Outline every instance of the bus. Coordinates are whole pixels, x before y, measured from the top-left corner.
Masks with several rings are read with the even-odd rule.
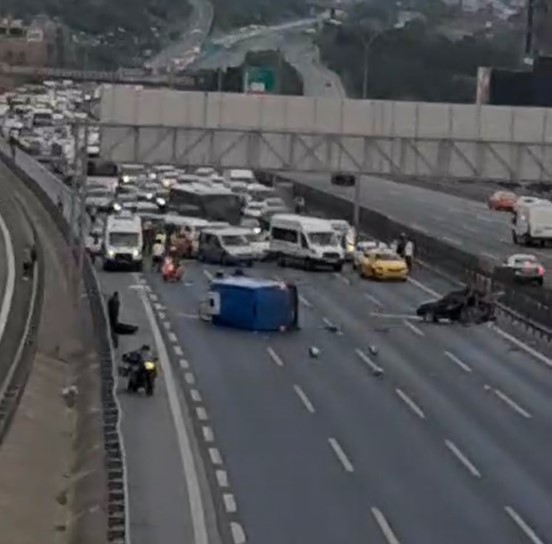
[[[242,207],[242,198],[225,187],[216,186],[210,187],[200,183],[174,184],[169,190],[168,209],[173,212],[186,216],[203,218],[212,221],[223,221],[232,224],[236,224],[240,222]]]

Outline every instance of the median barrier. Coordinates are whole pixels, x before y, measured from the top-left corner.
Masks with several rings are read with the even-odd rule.
[[[79,424],[75,444],[77,461],[73,467],[73,487],[70,491],[73,501],[73,518],[70,522],[69,532],[70,542],[77,544],[104,542],[122,544],[128,542],[127,491],[125,453],[120,428],[120,410],[115,391],[115,360],[104,299],[95,270],[87,255],[83,264],[83,281],[90,309],[100,367],[93,373],[86,367],[77,380],[80,391],[86,391],[82,404],[87,412],[79,414]],[[70,193],[60,180],[19,150],[16,163],[9,155],[5,142],[0,142],[0,159],[36,196],[52,218],[66,241],[70,243],[71,235],[68,221]],[[64,212],[58,208],[57,202],[60,197],[64,204]],[[103,451],[97,448],[98,439],[103,442]],[[99,396],[101,400],[101,407],[97,405]],[[98,528],[99,520],[103,526]],[[100,393],[94,399],[94,393]]]
[[[438,269],[464,283],[473,283],[484,284],[489,291],[502,293],[499,300],[499,308],[505,318],[521,323],[542,338],[552,341],[552,292],[548,289],[536,289],[529,287],[505,285],[494,278],[494,266],[488,260],[462,250],[392,219],[376,211],[361,207],[359,215],[361,230],[383,240],[389,241],[395,239],[403,232],[415,243],[417,260],[434,265]],[[308,208],[318,210],[327,215],[344,218],[352,223],[354,214],[354,205],[350,200],[331,194],[284,177],[279,177],[281,181],[292,182],[295,196],[302,196],[305,200]]]

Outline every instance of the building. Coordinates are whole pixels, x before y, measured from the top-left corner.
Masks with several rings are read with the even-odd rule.
[[[22,20],[9,18],[0,19],[0,62],[14,65],[33,66],[48,66],[55,63],[58,55],[57,49],[59,26],[47,18],[39,17],[30,24],[26,26]]]

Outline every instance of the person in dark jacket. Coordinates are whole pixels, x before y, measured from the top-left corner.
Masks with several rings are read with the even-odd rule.
[[[8,142],[9,144],[12,157],[12,158],[15,162],[16,157],[17,145],[17,139],[13,133],[12,132],[9,136]]]
[[[120,304],[119,292],[114,292],[112,296],[109,298],[107,306],[108,311],[108,315],[112,336],[116,348],[118,344],[117,326],[119,322]]]

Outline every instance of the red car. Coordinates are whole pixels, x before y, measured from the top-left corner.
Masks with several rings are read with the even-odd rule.
[[[507,211],[512,212],[514,211],[514,207],[518,198],[516,194],[512,192],[506,191],[497,191],[490,196],[488,200],[488,205],[489,209],[499,211]]]

